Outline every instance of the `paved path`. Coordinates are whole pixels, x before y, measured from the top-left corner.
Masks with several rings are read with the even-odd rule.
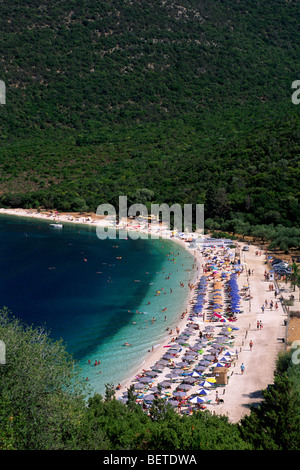
[[[274,291],[269,291],[269,285],[271,281],[264,281],[264,272],[268,269],[265,263],[266,255],[256,256],[257,247],[251,246],[248,252],[241,251],[241,260],[246,262],[247,269],[254,269],[254,274],[248,277],[245,271],[241,274],[238,280],[240,287],[248,281],[252,298],[251,302],[243,300],[244,313],[240,315],[237,324],[240,329],[234,347],[239,351],[238,358],[230,369],[228,384],[224,388],[224,394],[219,396],[225,400],[219,405],[215,405],[213,411],[219,414],[227,415],[231,422],[237,422],[246,414],[250,414],[250,406],[259,404],[262,399],[261,391],[273,382],[273,376],[279,351],[284,349],[284,344],[281,339],[285,337],[286,328],[283,323],[286,318],[279,301],[278,311],[267,309],[262,313],[261,307],[266,299],[275,301]],[[257,320],[262,320],[263,328],[257,330]],[[245,366],[244,375],[241,374],[240,368],[242,361]],[[253,347],[250,351],[249,340],[253,340]]]

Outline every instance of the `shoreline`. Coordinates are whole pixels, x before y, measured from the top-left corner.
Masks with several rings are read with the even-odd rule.
[[[133,381],[135,380],[135,377],[143,372],[143,370],[147,370],[157,362],[162,356],[166,351],[165,347],[171,343],[172,344],[171,340],[177,336],[176,331],[172,335],[168,334],[165,336],[158,346],[154,347],[153,351],[148,352],[148,355],[141,365],[135,367],[133,372],[131,372],[127,379],[123,380],[121,383],[121,389],[116,390],[116,399],[120,398],[124,391],[128,389]],[[199,252],[195,255],[195,264],[194,275],[190,281],[193,286],[190,290],[184,304],[185,308],[185,313],[184,317],[179,319],[177,326],[179,330],[179,335],[187,325],[189,315],[191,312],[191,302],[195,294],[195,291],[200,278],[200,264],[201,256]],[[187,246],[183,245],[187,250],[191,252]],[[194,256],[195,254],[193,251],[192,253]],[[177,242],[181,242],[178,239]],[[177,313],[180,315],[180,312]],[[199,268],[197,271],[197,267]]]
[[[187,319],[190,313],[191,302],[195,294],[195,290],[200,278],[202,254],[197,250],[189,248],[187,244],[184,240],[166,234],[165,230],[161,226],[161,232],[164,232],[163,237],[159,231],[150,234],[145,227],[138,227],[134,226],[129,222],[125,229],[128,232],[147,234],[154,238],[162,238],[172,242],[187,250],[194,259],[194,267],[191,271],[190,283],[193,287],[188,291],[188,295],[183,303],[185,314],[183,318],[180,318],[181,312],[177,312],[178,321],[173,320],[170,326],[175,328],[175,322],[180,332],[186,327]],[[51,211],[38,212],[37,210],[29,209],[8,209],[0,208],[0,214],[18,217],[24,217],[28,219],[41,220],[51,223],[65,223],[86,226],[92,226],[96,228],[99,223],[101,227],[115,228],[122,231],[125,227],[112,227],[97,219],[96,215],[83,216],[76,213],[58,213]],[[157,346],[154,346],[154,350],[144,354],[145,358],[142,363],[133,367],[127,377],[121,383],[121,391],[129,387],[132,381],[144,368],[148,368],[154,364],[161,356],[165,351],[165,346],[170,343],[171,339],[176,337],[176,332],[171,335],[167,333]],[[116,397],[118,394],[118,390],[116,390]],[[115,388],[118,385],[114,384]]]
[[[246,415],[250,413],[250,406],[259,406],[262,399],[261,391],[273,382],[273,373],[275,369],[278,353],[284,349],[284,345],[281,339],[285,336],[286,328],[285,324],[286,314],[280,302],[278,310],[268,308],[262,313],[261,306],[267,301],[274,300],[274,289],[270,289],[270,283],[264,279],[264,273],[269,272],[270,267],[266,263],[268,254],[263,249],[262,256],[257,256],[257,252],[262,248],[256,245],[251,245],[246,252],[242,251],[246,243],[238,241],[235,253],[240,252],[238,257],[245,268],[238,278],[239,289],[241,293],[244,285],[248,285],[249,299],[241,299],[243,313],[238,315],[237,324],[238,328],[234,336],[235,357],[229,365],[228,378],[228,383],[217,387],[219,396],[222,394],[221,404],[217,403],[212,399],[205,407],[211,412],[222,415],[228,418],[230,422],[237,422]],[[190,277],[190,283],[194,286],[188,293],[185,303],[187,314],[177,323],[180,333],[190,321],[195,290],[202,275],[202,266],[206,264],[205,253],[200,250],[191,248],[184,240],[170,236],[162,237],[181,245],[194,257],[194,269]],[[117,399],[121,399],[123,394],[135,380],[137,375],[149,369],[159,360],[166,351],[165,345],[171,344],[171,336],[167,335],[153,351],[149,350],[145,360],[135,368],[135,372],[128,373],[128,378],[121,383],[122,387],[119,391],[114,383]],[[38,214],[37,211],[16,209],[0,209],[0,213],[8,215],[30,218],[68,222],[78,224],[95,226],[96,220],[85,221],[75,220],[67,220],[68,216],[60,214],[56,215],[52,214],[52,218],[44,214]],[[219,331],[226,326],[218,321],[206,320],[199,323],[200,328],[214,328]],[[127,231],[143,232],[142,227],[127,226]],[[263,320],[263,329],[257,328],[257,320]],[[246,373],[241,373],[240,369],[242,362],[246,368]],[[254,340],[253,352],[249,345],[249,339]],[[155,238],[160,238],[159,233],[155,233]],[[147,392],[151,394],[151,387]],[[248,270],[253,272],[248,275]],[[274,288],[274,280],[271,284]],[[185,352],[190,348],[184,348]],[[148,232],[144,228],[144,233]]]

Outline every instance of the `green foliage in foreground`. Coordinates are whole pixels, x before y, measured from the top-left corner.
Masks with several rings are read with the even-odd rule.
[[[256,409],[252,409],[251,415],[242,419],[240,427],[243,438],[248,442],[252,444],[255,449],[266,450],[299,450],[300,446],[300,395],[299,390],[300,382],[299,367],[292,364],[290,352],[278,359],[277,372],[274,379],[274,384],[270,385],[263,392],[264,402]]]
[[[104,398],[97,394],[87,399],[87,391],[82,387],[79,372],[72,359],[66,352],[61,342],[53,342],[41,328],[36,329],[23,325],[4,308],[0,313],[0,338],[5,342],[7,364],[0,369],[0,450],[46,450],[50,449],[77,450],[218,450],[299,449],[299,418],[300,414],[299,387],[300,382],[299,371],[293,365],[288,355],[284,355],[279,362],[274,384],[264,391],[264,401],[258,409],[253,409],[249,417],[245,417],[240,423],[230,424],[226,416],[216,416],[207,411],[200,411],[190,416],[180,416],[170,407],[165,407],[161,399],[155,399],[148,416],[141,407],[130,400],[125,405],[114,398],[111,387],[107,385],[107,392]]]
[[[76,370],[74,362],[69,356],[61,342],[52,342],[46,332],[40,328],[36,329],[25,326],[18,320],[10,317],[5,309],[0,312],[0,337],[6,347],[6,365],[0,367],[0,447],[4,448],[25,449],[56,449],[60,448],[70,432],[77,426],[84,408],[81,385],[76,384]]]

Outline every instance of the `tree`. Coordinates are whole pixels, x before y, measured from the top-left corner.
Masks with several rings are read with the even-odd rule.
[[[300,273],[299,266],[295,262],[291,264],[292,271],[291,280],[292,284],[294,287],[294,292],[296,288],[297,287],[295,286],[299,284],[300,277]]]
[[[170,405],[166,404],[166,400],[161,397],[161,394],[162,388],[160,384],[158,384],[158,391],[155,395],[155,397],[150,408],[149,413],[151,417],[152,420],[159,421],[164,421],[166,418],[168,411],[170,411]]]
[[[15,449],[60,449],[67,448],[67,443],[79,420],[84,410],[84,399],[82,381],[79,377],[75,362],[65,349],[61,341],[55,342],[50,339],[44,329],[25,326],[18,320],[11,316],[5,308],[0,311],[0,337],[6,346],[6,365],[0,368],[0,411],[1,427],[7,428],[11,439],[13,435],[13,444]]]
[[[263,396],[264,400],[258,408],[252,408],[250,415],[241,420],[240,428],[243,439],[253,444],[255,449],[272,450],[295,450],[299,449],[300,443],[300,418],[299,414],[300,406],[300,400],[299,393],[295,388],[291,379],[285,373],[275,375],[274,384],[269,385],[267,389],[263,391]]]
[[[106,384],[105,387],[106,388],[105,395],[105,400],[108,401],[112,400],[115,396],[115,392],[114,385],[112,384]]]

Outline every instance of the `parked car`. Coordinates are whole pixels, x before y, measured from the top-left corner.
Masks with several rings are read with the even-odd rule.
[[[247,245],[243,247],[242,251],[249,251],[249,246]]]
[[[282,266],[276,266],[274,269],[274,271],[278,273],[278,272],[282,272],[291,273],[292,271],[290,267]]]
[[[284,261],[280,259],[277,259],[273,260],[271,264],[274,266],[276,264],[284,262]]]
[[[278,274],[280,276],[288,276],[292,273],[289,271],[281,270],[275,273]]]
[[[279,263],[275,265],[274,264],[273,268],[275,271],[279,269],[290,269],[289,266],[289,264],[287,263]]]
[[[283,261],[280,263],[273,264],[273,268],[275,269],[276,268],[280,268],[278,267],[283,266],[287,268],[289,267],[289,263],[287,263],[284,261]]]

